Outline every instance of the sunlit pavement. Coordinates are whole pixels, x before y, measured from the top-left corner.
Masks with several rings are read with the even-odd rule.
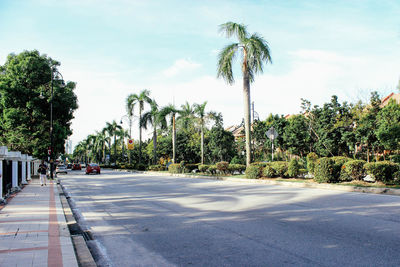
[[[287,265],[307,266],[400,266],[400,256],[397,251],[400,244],[400,196],[394,196],[343,192],[339,191],[232,182],[126,173],[103,170],[102,174],[87,176],[80,172],[72,173],[60,179],[72,198],[81,218],[80,222],[90,229],[101,248],[100,265],[110,263],[116,266],[267,266]]]
[[[22,191],[18,192],[0,211],[0,266],[78,266],[68,229],[66,224],[64,215],[56,185],[53,181],[48,181],[47,186],[41,186],[38,179],[33,179],[29,184],[24,187]]]

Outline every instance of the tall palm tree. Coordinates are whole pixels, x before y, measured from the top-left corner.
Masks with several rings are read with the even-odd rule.
[[[104,131],[98,132],[96,130],[96,139],[95,144],[96,142],[96,148],[98,155],[98,157],[99,161],[104,163],[105,159],[105,148],[107,140],[106,139],[106,135],[102,132]]]
[[[193,124],[194,114],[195,114],[194,110],[194,106],[191,106],[187,101],[185,104],[181,105],[181,109],[179,113],[179,118],[177,118],[177,122],[178,120],[182,123],[179,125],[181,125],[183,129],[188,129],[191,124]]]
[[[205,108],[207,104],[207,101],[206,101],[202,104],[194,104],[194,110],[195,114],[198,116],[200,126],[201,136],[201,164],[204,164],[204,130],[206,119],[213,116],[213,113],[207,113],[205,112]]]
[[[142,141],[142,129],[140,125],[140,123],[142,115],[141,115],[144,108],[144,104],[146,103],[150,103],[151,100],[149,96],[151,91],[147,90],[142,90],[139,95],[137,94],[130,94],[127,98],[126,102],[127,101],[126,105],[128,112],[128,117],[131,113],[133,117],[133,111],[136,104],[140,105],[139,106],[139,163],[141,163],[142,151],[141,147]]]
[[[171,104],[169,104],[169,105],[162,108],[160,112],[160,121],[165,121],[166,119],[166,117],[170,116],[171,117],[172,133],[172,138],[173,156],[172,160],[174,164],[176,160],[176,114],[179,114],[181,111]]]
[[[130,138],[129,131],[122,128],[122,127],[116,131],[116,134],[119,139],[119,143],[121,146],[122,154],[122,158],[124,161],[125,149],[125,138]]]
[[[110,156],[111,154],[111,136],[113,136],[109,134],[109,129],[106,127],[104,127],[101,132],[104,137],[105,142],[108,146],[108,152]],[[105,156],[107,152],[106,153],[106,149],[104,146],[104,161],[106,161],[106,157]]]
[[[118,125],[114,119],[112,122],[113,123],[106,122],[106,130],[110,136],[114,136],[114,144],[113,142],[114,148],[114,163],[116,163],[116,155],[117,157],[116,151],[117,141],[116,143],[117,130],[122,128],[119,124]],[[110,148],[111,150],[111,147]]]
[[[228,22],[219,26],[219,31],[225,33],[228,38],[235,35],[238,39],[239,42],[228,45],[222,49],[218,56],[218,66],[217,77],[221,77],[229,84],[234,84],[234,78],[232,68],[233,61],[238,52],[242,52],[243,58],[242,57],[241,67],[243,78],[244,113],[246,144],[246,165],[249,166],[251,161],[250,118],[250,83],[254,81],[255,74],[263,72],[263,64],[271,63],[270,49],[267,42],[260,36],[256,32],[250,36],[245,25],[232,22]]]
[[[163,121],[160,117],[160,111],[158,107],[158,105],[154,99],[150,101],[151,110],[143,114],[140,123],[140,124],[142,128],[147,129],[148,125],[152,125],[153,129],[153,164],[157,164],[157,126],[159,126],[162,128],[166,128],[166,124],[165,119]]]

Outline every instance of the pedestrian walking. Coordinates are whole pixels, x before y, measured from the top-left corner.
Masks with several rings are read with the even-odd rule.
[[[40,175],[40,180],[41,186],[46,185],[47,185],[47,166],[44,162],[44,160],[42,160],[42,162],[39,166],[38,171]]]

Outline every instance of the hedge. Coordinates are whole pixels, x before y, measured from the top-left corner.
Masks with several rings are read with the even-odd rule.
[[[216,167],[219,172],[224,174],[228,173],[228,171],[229,163],[225,161],[221,161],[221,162],[216,163]]]
[[[265,177],[272,178],[276,177],[276,173],[275,169],[270,165],[272,164],[268,164],[264,167],[263,172],[263,176]]]
[[[179,164],[170,164],[168,168],[168,172],[173,173],[181,173],[181,165]]]
[[[317,154],[313,152],[312,152],[307,155],[307,168],[310,173],[314,174],[315,168],[318,158]]]
[[[239,174],[242,174],[246,169],[246,165],[240,164],[229,164],[228,169],[228,171],[231,173],[229,174],[234,174],[235,172],[239,172]]]
[[[247,167],[245,173],[247,178],[252,179],[256,179],[261,177],[262,167],[255,165],[251,165]]]
[[[338,166],[332,158],[324,157],[318,160],[315,166],[314,172],[314,180],[319,183],[323,183],[326,182],[330,183],[337,182],[339,174],[340,174],[340,167],[338,170],[337,166]]]
[[[148,168],[148,170],[153,171],[163,171],[165,170],[165,166],[163,165],[157,164],[159,165],[150,165]]]
[[[375,162],[365,163],[364,167],[369,175],[373,176],[376,180],[387,184],[397,183],[399,179],[396,179],[398,175],[397,172],[399,172],[400,168],[399,164],[389,161],[383,161],[381,162]]]
[[[270,165],[274,170],[277,176],[280,177],[285,178],[283,177],[288,177],[288,162],[284,161],[275,161],[277,162],[272,162]]]
[[[293,177],[294,178],[298,176],[300,172],[300,165],[297,159],[292,159],[289,163],[288,167],[288,171],[287,172],[289,177]]]
[[[348,161],[342,165],[339,180],[342,181],[362,180],[365,175],[366,172],[364,166],[366,162],[363,160],[351,160],[349,161]]]

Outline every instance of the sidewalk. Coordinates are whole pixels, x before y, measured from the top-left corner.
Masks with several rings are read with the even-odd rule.
[[[39,179],[33,179],[23,190],[16,194],[4,207],[0,207],[0,266],[66,266],[71,267],[78,266],[69,231],[66,223],[57,188],[56,181],[48,181],[47,186],[40,186]]]

